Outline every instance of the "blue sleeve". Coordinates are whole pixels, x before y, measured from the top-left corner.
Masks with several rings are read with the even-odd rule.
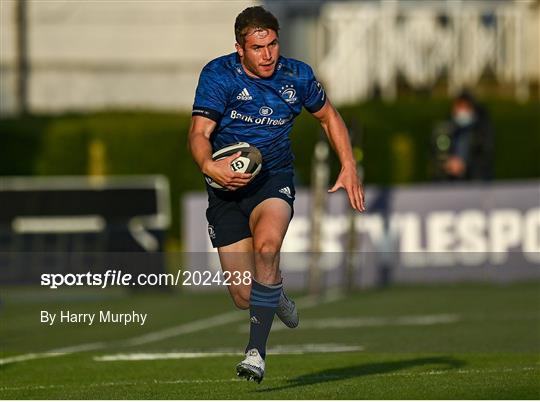
[[[216,71],[205,67],[201,73],[196,91],[194,103],[193,105],[192,116],[199,115],[210,119],[219,122],[226,108],[228,96],[223,80]]]
[[[314,113],[320,110],[324,105],[326,101],[326,95],[324,89],[319,81],[316,79],[312,69],[308,65],[304,65],[307,67],[307,81],[306,85],[304,98],[303,103],[304,107],[311,113]]]

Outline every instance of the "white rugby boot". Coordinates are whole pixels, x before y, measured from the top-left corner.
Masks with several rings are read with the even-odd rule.
[[[278,306],[276,310],[276,314],[281,321],[289,328],[294,328],[298,326],[299,322],[299,318],[297,309],[294,301],[290,300],[282,290]]]
[[[253,348],[246,352],[245,359],[236,366],[237,376],[246,378],[246,380],[253,380],[260,384],[264,376],[265,366],[265,361],[260,355],[257,349]]]

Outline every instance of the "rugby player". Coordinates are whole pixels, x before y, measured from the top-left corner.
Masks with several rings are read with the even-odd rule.
[[[202,70],[196,91],[188,140],[190,150],[201,171],[229,191],[214,189],[207,185],[209,204],[206,212],[210,238],[219,255],[223,271],[253,271],[251,285],[231,285],[228,290],[237,308],[250,310],[250,333],[245,359],[236,366],[238,376],[260,382],[264,376],[266,345],[275,313],[289,327],[298,326],[298,314],[295,304],[284,294],[279,263],[280,249],[293,213],[295,190],[293,183],[293,159],[289,136],[294,120],[304,107],[320,122],[340,160],[342,168],[334,185],[329,192],[345,189],[352,207],[360,212],[364,210],[363,189],[358,177],[347,130],[342,118],[330,102],[310,66],[300,61],[280,56],[279,24],[275,16],[260,6],[246,8],[238,15],[235,22],[236,52],[212,60]],[[241,153],[216,161],[212,161],[212,153],[234,142],[246,142],[258,148],[263,156],[262,170],[251,180],[251,174],[234,172],[229,164]]]

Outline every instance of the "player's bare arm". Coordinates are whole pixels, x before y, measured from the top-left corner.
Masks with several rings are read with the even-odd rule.
[[[328,192],[334,192],[341,188],[345,189],[348,195],[352,208],[360,212],[365,211],[363,187],[358,177],[356,167],[356,163],[353,156],[347,128],[340,115],[328,99],[327,99],[323,107],[318,111],[313,114],[320,122],[333,148],[337,154],[342,166],[340,173],[334,185]]]
[[[209,140],[210,136],[216,125],[214,121],[201,116],[193,116],[188,136],[188,145],[195,161],[198,165],[202,173],[210,177],[221,185],[230,190],[235,190],[249,183],[252,174],[235,172],[231,168],[230,163],[241,154],[239,152],[223,159],[216,161],[212,161],[212,148]]]

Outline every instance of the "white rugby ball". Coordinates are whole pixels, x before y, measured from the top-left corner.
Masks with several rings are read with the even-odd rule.
[[[219,160],[228,157],[238,152],[242,152],[239,156],[231,162],[231,169],[236,172],[245,173],[252,173],[251,181],[259,173],[262,167],[262,156],[259,150],[255,147],[245,142],[240,142],[227,145],[215,152],[212,156],[212,160]],[[206,182],[213,188],[225,191],[229,191],[227,189],[216,182],[211,178],[205,175]]]

